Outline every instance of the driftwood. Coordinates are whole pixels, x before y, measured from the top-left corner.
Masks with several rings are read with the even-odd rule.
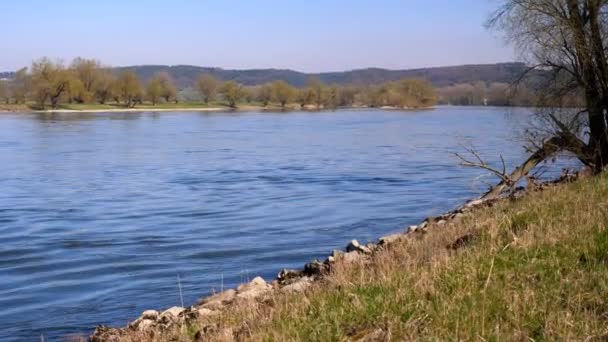
[[[518,167],[502,181],[491,189],[480,198],[485,199],[489,199],[498,197],[501,194],[507,189],[512,187],[525,177],[539,164],[562,150],[564,143],[563,139],[558,137],[554,137],[545,142],[541,148],[534,153],[523,163]]]
[[[502,166],[501,170],[492,167],[487,164],[474,149],[468,149],[468,152],[474,156],[475,160],[469,160],[458,154],[455,155],[461,159],[461,165],[469,167],[477,167],[488,171],[495,175],[502,180],[494,186],[479,199],[483,200],[487,200],[496,198],[505,192],[506,190],[513,189],[518,182],[526,177],[536,166],[563,149],[567,145],[563,138],[559,137],[553,137],[547,141],[522,164],[509,174],[506,172],[506,168],[504,160],[501,155]]]

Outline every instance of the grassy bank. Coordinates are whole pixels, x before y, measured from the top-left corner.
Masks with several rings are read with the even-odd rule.
[[[153,339],[161,341],[170,337],[191,341],[197,332],[207,340],[262,340],[277,341],[296,340],[325,341],[356,340],[366,336],[371,340],[589,340],[604,340],[608,337],[608,177],[604,175],[530,194],[519,200],[500,202],[492,207],[481,209],[439,226],[430,226],[427,232],[418,232],[375,253],[371,258],[348,264],[337,263],[328,277],[303,293],[291,294],[278,294],[263,300],[234,305],[217,315],[209,315],[189,325],[156,335]],[[143,337],[134,332],[124,340],[137,340]]]

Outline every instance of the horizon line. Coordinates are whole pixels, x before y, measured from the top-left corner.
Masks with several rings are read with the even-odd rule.
[[[476,63],[454,64],[424,67],[402,68],[394,69],[390,68],[378,67],[373,66],[331,71],[311,72],[301,71],[294,68],[275,68],[271,67],[263,68],[230,68],[206,66],[191,64],[138,64],[119,66],[104,66],[104,68],[121,69],[125,69],[141,67],[166,67],[170,68],[181,67],[193,67],[207,69],[227,71],[263,71],[267,70],[280,71],[289,71],[302,74],[315,75],[337,73],[343,73],[368,70],[380,70],[397,72],[402,71],[412,71],[434,69],[458,67],[477,66],[505,65],[514,64],[526,64],[525,62],[519,61],[511,61],[507,62],[483,63]],[[0,73],[14,73],[23,68],[30,68],[27,66],[11,71],[0,71]]]

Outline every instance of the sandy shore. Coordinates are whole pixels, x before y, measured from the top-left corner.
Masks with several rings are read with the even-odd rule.
[[[103,108],[81,109],[56,109],[34,110],[26,108],[0,108],[0,113],[14,113],[18,112],[41,113],[109,113],[116,112],[120,113],[129,112],[135,113],[152,112],[241,112],[256,111],[279,112],[317,112],[322,111],[349,110],[374,109],[366,106],[347,106],[335,108],[317,108],[313,106],[307,106],[303,107],[297,106],[290,106],[283,108],[272,106],[265,107],[253,105],[244,105],[237,108],[221,107],[174,107],[170,108],[164,107],[155,108],[151,107],[139,108]],[[432,107],[416,109],[401,108],[384,106],[386,107],[375,108],[375,109],[401,111],[413,111],[434,109],[437,107]]]
[[[36,111],[31,111],[37,113],[92,113],[115,112],[173,112],[178,111],[182,112],[184,111],[209,112],[230,111],[230,108],[212,107],[201,107],[203,108],[191,107],[185,108],[127,108],[105,109],[84,109],[80,110],[70,109],[56,109]]]

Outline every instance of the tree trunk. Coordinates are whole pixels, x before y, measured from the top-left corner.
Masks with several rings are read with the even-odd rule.
[[[591,2],[588,7],[589,12],[590,36],[588,40],[584,16],[581,12],[578,0],[568,0],[569,20],[574,36],[578,67],[580,71],[587,105],[590,132],[588,150],[593,154],[594,163],[593,168],[595,172],[600,172],[608,162],[608,139],[606,123],[606,111],[608,107],[608,90],[605,55],[597,21],[599,15],[598,4]]]

